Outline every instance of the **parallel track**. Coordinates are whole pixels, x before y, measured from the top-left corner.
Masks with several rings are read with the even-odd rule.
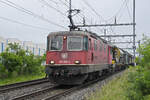
[[[37,91],[31,92],[32,93],[22,95],[15,97],[12,99],[10,100],[24,100],[36,97],[37,96],[44,94],[48,92],[56,90],[59,86],[58,85],[54,85],[54,86],[46,88],[47,89],[42,89]]]
[[[47,82],[48,82],[48,79],[46,78],[42,78],[44,79],[39,79],[30,81],[22,82],[13,84],[2,86],[0,86],[0,93],[4,93],[9,91],[21,88],[30,86],[40,84]]]

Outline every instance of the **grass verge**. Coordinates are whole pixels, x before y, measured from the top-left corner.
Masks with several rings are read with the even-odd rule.
[[[126,88],[127,80],[127,74],[128,74],[130,70],[126,70],[128,71],[125,71],[123,75],[120,77],[118,77],[109,82],[107,85],[103,86],[101,90],[97,90],[96,93],[92,94],[87,100],[128,100],[128,98],[126,96],[126,90],[127,86]]]
[[[143,92],[143,90],[149,90],[149,88],[148,87],[144,87],[148,85],[149,87],[149,83],[145,83],[150,81],[148,79],[150,79],[149,77],[149,73],[145,73],[143,69],[140,69],[142,68],[138,66],[136,67],[132,67],[126,70],[123,75],[119,77],[114,79],[104,86],[103,86],[101,90],[97,90],[96,93],[91,94],[91,96],[86,99],[89,100],[150,100],[150,96],[149,91]],[[146,77],[145,79],[145,75],[148,75],[148,78]]]
[[[41,73],[43,74],[35,75],[23,75],[15,77],[11,77],[4,79],[0,79],[0,86],[5,85],[16,83],[21,82],[33,80],[43,78],[45,77],[45,73]]]

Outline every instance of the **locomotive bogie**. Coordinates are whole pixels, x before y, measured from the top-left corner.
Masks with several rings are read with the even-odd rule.
[[[57,66],[58,65],[50,67],[46,67],[46,72],[49,76],[50,81],[53,83],[55,83],[65,85],[75,85],[83,83],[86,79],[87,78],[87,74],[85,73],[89,72],[86,70],[88,69],[85,65],[84,67],[82,66],[74,66],[74,67],[70,65],[70,66],[63,65]]]
[[[79,66],[75,65],[56,65],[51,67],[49,66],[46,67],[46,72],[49,76],[49,78],[53,84],[54,83],[66,85],[76,85],[81,84],[87,80],[90,80],[97,76],[98,77],[102,76],[102,74],[107,73],[104,71],[109,69],[110,68],[106,65],[101,65],[101,68],[100,65],[77,65]]]

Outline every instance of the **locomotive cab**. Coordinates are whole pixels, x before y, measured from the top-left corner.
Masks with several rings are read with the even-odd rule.
[[[85,34],[70,32],[60,32],[58,33],[51,33],[47,38],[47,46],[46,67],[46,73],[49,77],[51,82],[62,84],[72,84],[72,82],[75,84],[80,84],[86,79],[87,75],[87,69],[86,65],[87,61],[86,59],[88,50],[88,36]]]
[[[85,61],[86,53],[88,50],[88,37],[86,36],[76,35],[72,36],[72,34],[67,34],[61,35],[57,34],[59,35],[53,35],[48,37],[47,54],[47,64],[54,64],[52,65],[59,64],[86,64],[86,59]]]

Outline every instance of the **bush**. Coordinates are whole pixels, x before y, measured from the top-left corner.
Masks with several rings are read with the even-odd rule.
[[[142,88],[142,84],[143,85],[141,81],[142,81],[141,78],[142,77],[140,73],[138,72],[139,68],[139,65],[138,67],[137,65],[136,70],[134,68],[130,68],[131,72],[128,73],[128,79],[127,77],[128,84],[126,85],[128,85],[126,90],[126,94],[129,99],[130,100],[142,100],[142,95],[143,97],[142,92],[141,90],[140,92],[140,88]]]
[[[136,60],[139,65],[135,69],[135,71],[129,73],[128,78],[129,85],[127,91],[127,95],[130,100],[142,100],[147,99],[148,95],[150,95],[150,39],[149,39],[145,37],[144,37],[143,41],[144,41],[140,48],[139,47],[138,51],[142,56],[143,57],[138,57]],[[132,68],[131,69],[132,71]]]
[[[0,78],[4,78],[8,77],[8,71],[1,63],[0,65]]]
[[[41,66],[42,62],[45,60],[45,55],[43,56],[34,56],[31,52],[23,50],[20,46],[19,48],[19,45],[15,43],[16,44],[9,44],[9,46],[6,50],[6,51],[0,54],[0,78],[4,78],[12,76],[22,75],[27,74],[35,75],[40,74],[44,72],[44,68],[45,67]]]
[[[150,70],[146,70],[143,68],[139,66],[138,65],[135,69],[137,69],[133,72],[130,72],[128,75],[128,81],[129,85],[128,83],[127,94],[128,98],[130,98],[130,100],[143,100],[144,98],[144,96],[146,96],[150,94]],[[135,70],[133,69],[135,68],[131,68],[131,70]]]

